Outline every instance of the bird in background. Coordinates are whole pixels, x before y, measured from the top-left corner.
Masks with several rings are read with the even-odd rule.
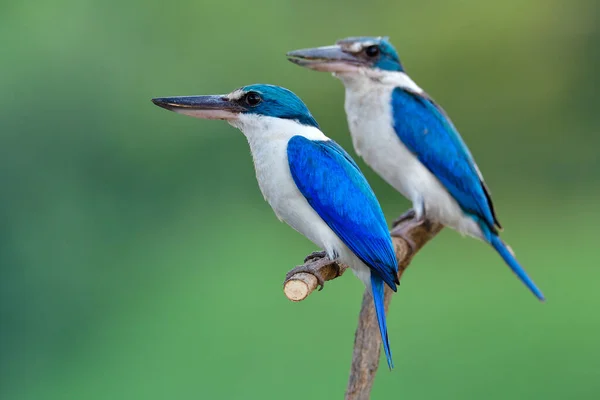
[[[286,55],[291,62],[310,69],[332,73],[345,85],[345,110],[355,150],[381,177],[412,202],[416,225],[427,218],[489,243],[499,254],[510,268],[538,299],[544,301],[544,296],[517,261],[512,251],[499,237],[500,225],[493,206],[491,195],[471,154],[451,120],[441,107],[407,75],[395,49],[386,37],[352,37],[337,41],[335,45],[292,51]],[[404,224],[393,234],[405,237],[412,224]]]
[[[324,135],[306,106],[295,94],[285,88],[263,84],[244,86],[226,95],[156,98],[152,100],[154,104],[177,113],[199,118],[224,120],[242,131],[249,143],[261,192],[278,217],[325,251],[328,256],[349,266],[371,292],[373,299],[386,358],[390,369],[393,365],[388,337],[384,307],[384,282],[395,292],[399,283],[397,262],[392,242],[381,207],[367,181],[352,158],[335,142]]]

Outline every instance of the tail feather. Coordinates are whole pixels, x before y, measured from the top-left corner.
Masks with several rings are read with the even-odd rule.
[[[384,281],[372,272],[371,275],[371,279],[372,295],[374,300],[374,304],[383,345],[388,365],[391,371],[393,364],[391,351],[388,338],[385,312],[384,305]]]
[[[518,262],[506,244],[500,239],[498,235],[492,233],[489,236],[489,241],[490,243],[503,259],[506,263],[517,276],[529,289],[539,300],[544,301],[545,297],[539,288],[535,284]]]

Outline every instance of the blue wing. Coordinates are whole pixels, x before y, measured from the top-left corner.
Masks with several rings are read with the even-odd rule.
[[[345,244],[368,266],[395,291],[397,282],[397,262],[391,239],[382,210],[372,190],[356,164],[346,152],[333,141],[313,141],[301,136],[295,136],[290,139],[287,149],[288,160],[292,177],[297,187],[312,207]]]
[[[397,87],[392,94],[392,106],[395,130],[400,139],[438,179],[458,203],[465,212],[474,216],[482,221],[494,232],[501,227],[496,217],[490,194],[468,149],[454,126],[444,111],[427,95],[414,93]]]

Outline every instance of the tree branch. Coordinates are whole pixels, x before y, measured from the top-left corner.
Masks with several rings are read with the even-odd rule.
[[[363,298],[355,339],[350,375],[345,397],[346,400],[365,400],[370,398],[370,394],[379,363],[381,347],[381,340],[371,294],[366,289]],[[301,301],[308,297],[319,285],[342,275],[348,267],[322,254],[314,253],[306,259],[304,264],[296,267],[287,274],[284,284],[284,293],[291,301]],[[428,221],[417,222],[414,218],[414,212],[410,211],[399,218],[395,223],[391,232],[399,267],[398,276],[400,280],[403,273],[417,252],[442,229],[442,225]],[[393,292],[386,285],[385,290],[385,308],[387,312]]]

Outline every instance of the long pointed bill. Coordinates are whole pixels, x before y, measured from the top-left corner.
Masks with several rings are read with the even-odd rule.
[[[202,96],[185,96],[177,97],[155,98],[151,101],[158,106],[174,112],[198,118],[205,119],[231,120],[237,118],[240,112],[244,111],[244,108],[235,102],[231,101],[224,95],[206,95]]]
[[[362,60],[349,53],[343,51],[339,45],[328,46],[291,51],[286,54],[288,60],[298,65],[319,71],[334,72],[355,72],[366,63]]]

